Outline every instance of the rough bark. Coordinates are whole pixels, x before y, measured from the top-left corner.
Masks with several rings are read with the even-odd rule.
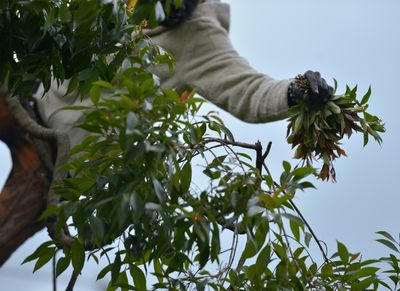
[[[41,161],[40,156],[36,147],[29,135],[19,126],[11,115],[4,101],[4,96],[0,96],[0,140],[7,144],[11,152],[13,167],[3,190],[0,194],[0,266],[4,263],[17,248],[26,240],[45,226],[45,223],[38,220],[46,205],[46,197],[51,181],[45,167]]]

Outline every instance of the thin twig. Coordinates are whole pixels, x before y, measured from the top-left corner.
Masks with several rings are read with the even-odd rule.
[[[266,149],[263,155],[262,154],[262,159],[264,163],[265,161],[265,160],[268,156],[270,152],[272,145],[272,143],[271,140],[268,144]]]
[[[306,220],[301,212],[292,200],[289,200],[289,202],[296,212],[300,217],[310,232],[317,244],[324,258],[326,264],[327,263],[328,265],[329,261],[329,260],[325,251],[322,246],[321,242],[320,241],[309,224],[307,220]]]
[[[73,289],[77,280],[77,279],[79,275],[79,274],[74,271],[73,272],[71,276],[70,280],[66,289],[66,291],[73,291]]]
[[[255,150],[259,147],[255,144],[252,144],[234,141],[230,141],[226,139],[206,137],[203,141],[196,145],[196,146],[205,144],[215,142],[223,144],[231,145],[249,149]]]
[[[299,209],[292,200],[289,200],[289,202],[294,209],[295,211],[300,217],[307,228],[310,232],[313,238],[317,244],[323,256],[326,263],[329,263],[329,260],[326,253],[321,244],[320,241],[307,221]],[[272,177],[268,167],[265,163],[263,165],[266,170],[271,177]],[[274,183],[273,181],[275,187],[279,187],[279,184],[274,181]],[[287,194],[286,191],[282,190],[284,194]]]
[[[232,268],[233,261],[237,251],[238,241],[238,237],[237,228],[236,226],[235,231],[233,237],[231,251],[230,255],[226,269],[224,280],[225,282],[225,280],[229,274],[229,272]]]
[[[57,286],[56,269],[56,258],[57,250],[52,259],[52,277],[53,291],[57,291]]]
[[[239,259],[236,269],[236,271],[239,275],[246,261],[246,258],[242,256]],[[250,236],[247,232],[246,241],[246,246],[249,243],[251,243]]]
[[[295,258],[291,247],[290,244],[286,230],[284,225],[282,221],[282,225],[281,229],[284,235],[283,235],[287,245],[287,247],[291,256],[293,259],[297,267],[303,274],[303,275],[307,275],[305,274],[304,274],[302,269],[298,263],[298,262]],[[281,217],[281,213],[279,208],[278,211],[278,213]]]

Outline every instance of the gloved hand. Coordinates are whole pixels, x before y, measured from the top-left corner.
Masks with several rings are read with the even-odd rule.
[[[329,101],[333,96],[334,91],[333,87],[328,85],[324,78],[322,78],[319,72],[314,72],[309,70],[302,75],[297,76],[294,82],[289,85],[288,94],[288,102],[289,106],[295,105],[301,100],[309,101],[313,105],[322,105]]]

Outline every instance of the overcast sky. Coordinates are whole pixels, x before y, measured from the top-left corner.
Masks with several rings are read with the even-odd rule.
[[[372,142],[366,148],[362,148],[362,136],[356,136],[343,144],[348,156],[336,162],[337,184],[316,182],[317,189],[298,194],[295,201],[314,229],[320,239],[327,243],[332,254],[337,240],[344,242],[352,252],[361,251],[365,258],[386,255],[386,250],[375,242],[375,231],[386,230],[397,236],[400,231],[399,214],[400,197],[397,188],[399,156],[398,152],[400,127],[396,112],[400,104],[397,90],[400,77],[400,2],[396,0],[340,0],[332,1],[310,0],[281,0],[277,1],[257,0],[247,1],[231,0],[231,24],[231,37],[235,47],[256,69],[278,79],[290,78],[309,69],[320,71],[330,84],[333,77],[338,80],[340,93],[346,84],[353,86],[358,84],[360,94],[365,92],[370,84],[373,91],[370,103],[370,111],[383,119],[386,124],[387,133],[383,135],[384,142],[381,147]],[[282,160],[290,160],[293,154],[285,139],[287,121],[261,125],[252,125],[241,122],[219,110],[238,140],[251,143],[259,140],[265,143],[272,140],[273,144],[268,163],[273,174],[279,176]],[[46,235],[42,233],[25,244],[0,271],[1,285],[9,284],[16,291],[30,290],[50,290],[49,270],[39,271],[35,276],[29,276],[33,265],[22,268],[18,265]],[[4,178],[10,166],[6,150],[0,147],[0,180]],[[102,290],[98,287],[91,289],[94,272],[79,282],[77,290]]]

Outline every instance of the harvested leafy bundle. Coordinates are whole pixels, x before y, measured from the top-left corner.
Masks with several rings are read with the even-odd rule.
[[[332,162],[337,158],[346,154],[342,148],[340,142],[345,134],[349,137],[355,132],[361,132],[364,136],[364,147],[368,142],[370,135],[380,144],[382,140],[379,133],[385,131],[384,125],[378,117],[370,114],[366,111],[368,108],[368,103],[371,93],[371,87],[359,102],[357,99],[357,86],[351,89],[347,86],[344,95],[335,95],[325,104],[320,105],[312,104],[308,97],[303,100],[298,100],[296,105],[290,108],[291,116],[288,121],[287,141],[293,148],[297,147],[295,151],[295,158],[301,159],[311,166],[314,161],[320,161],[324,163],[317,176],[323,180],[336,180],[336,173]],[[309,85],[307,79],[302,76],[297,76],[296,81],[306,93],[310,91]],[[337,85],[335,79],[335,92]]]

